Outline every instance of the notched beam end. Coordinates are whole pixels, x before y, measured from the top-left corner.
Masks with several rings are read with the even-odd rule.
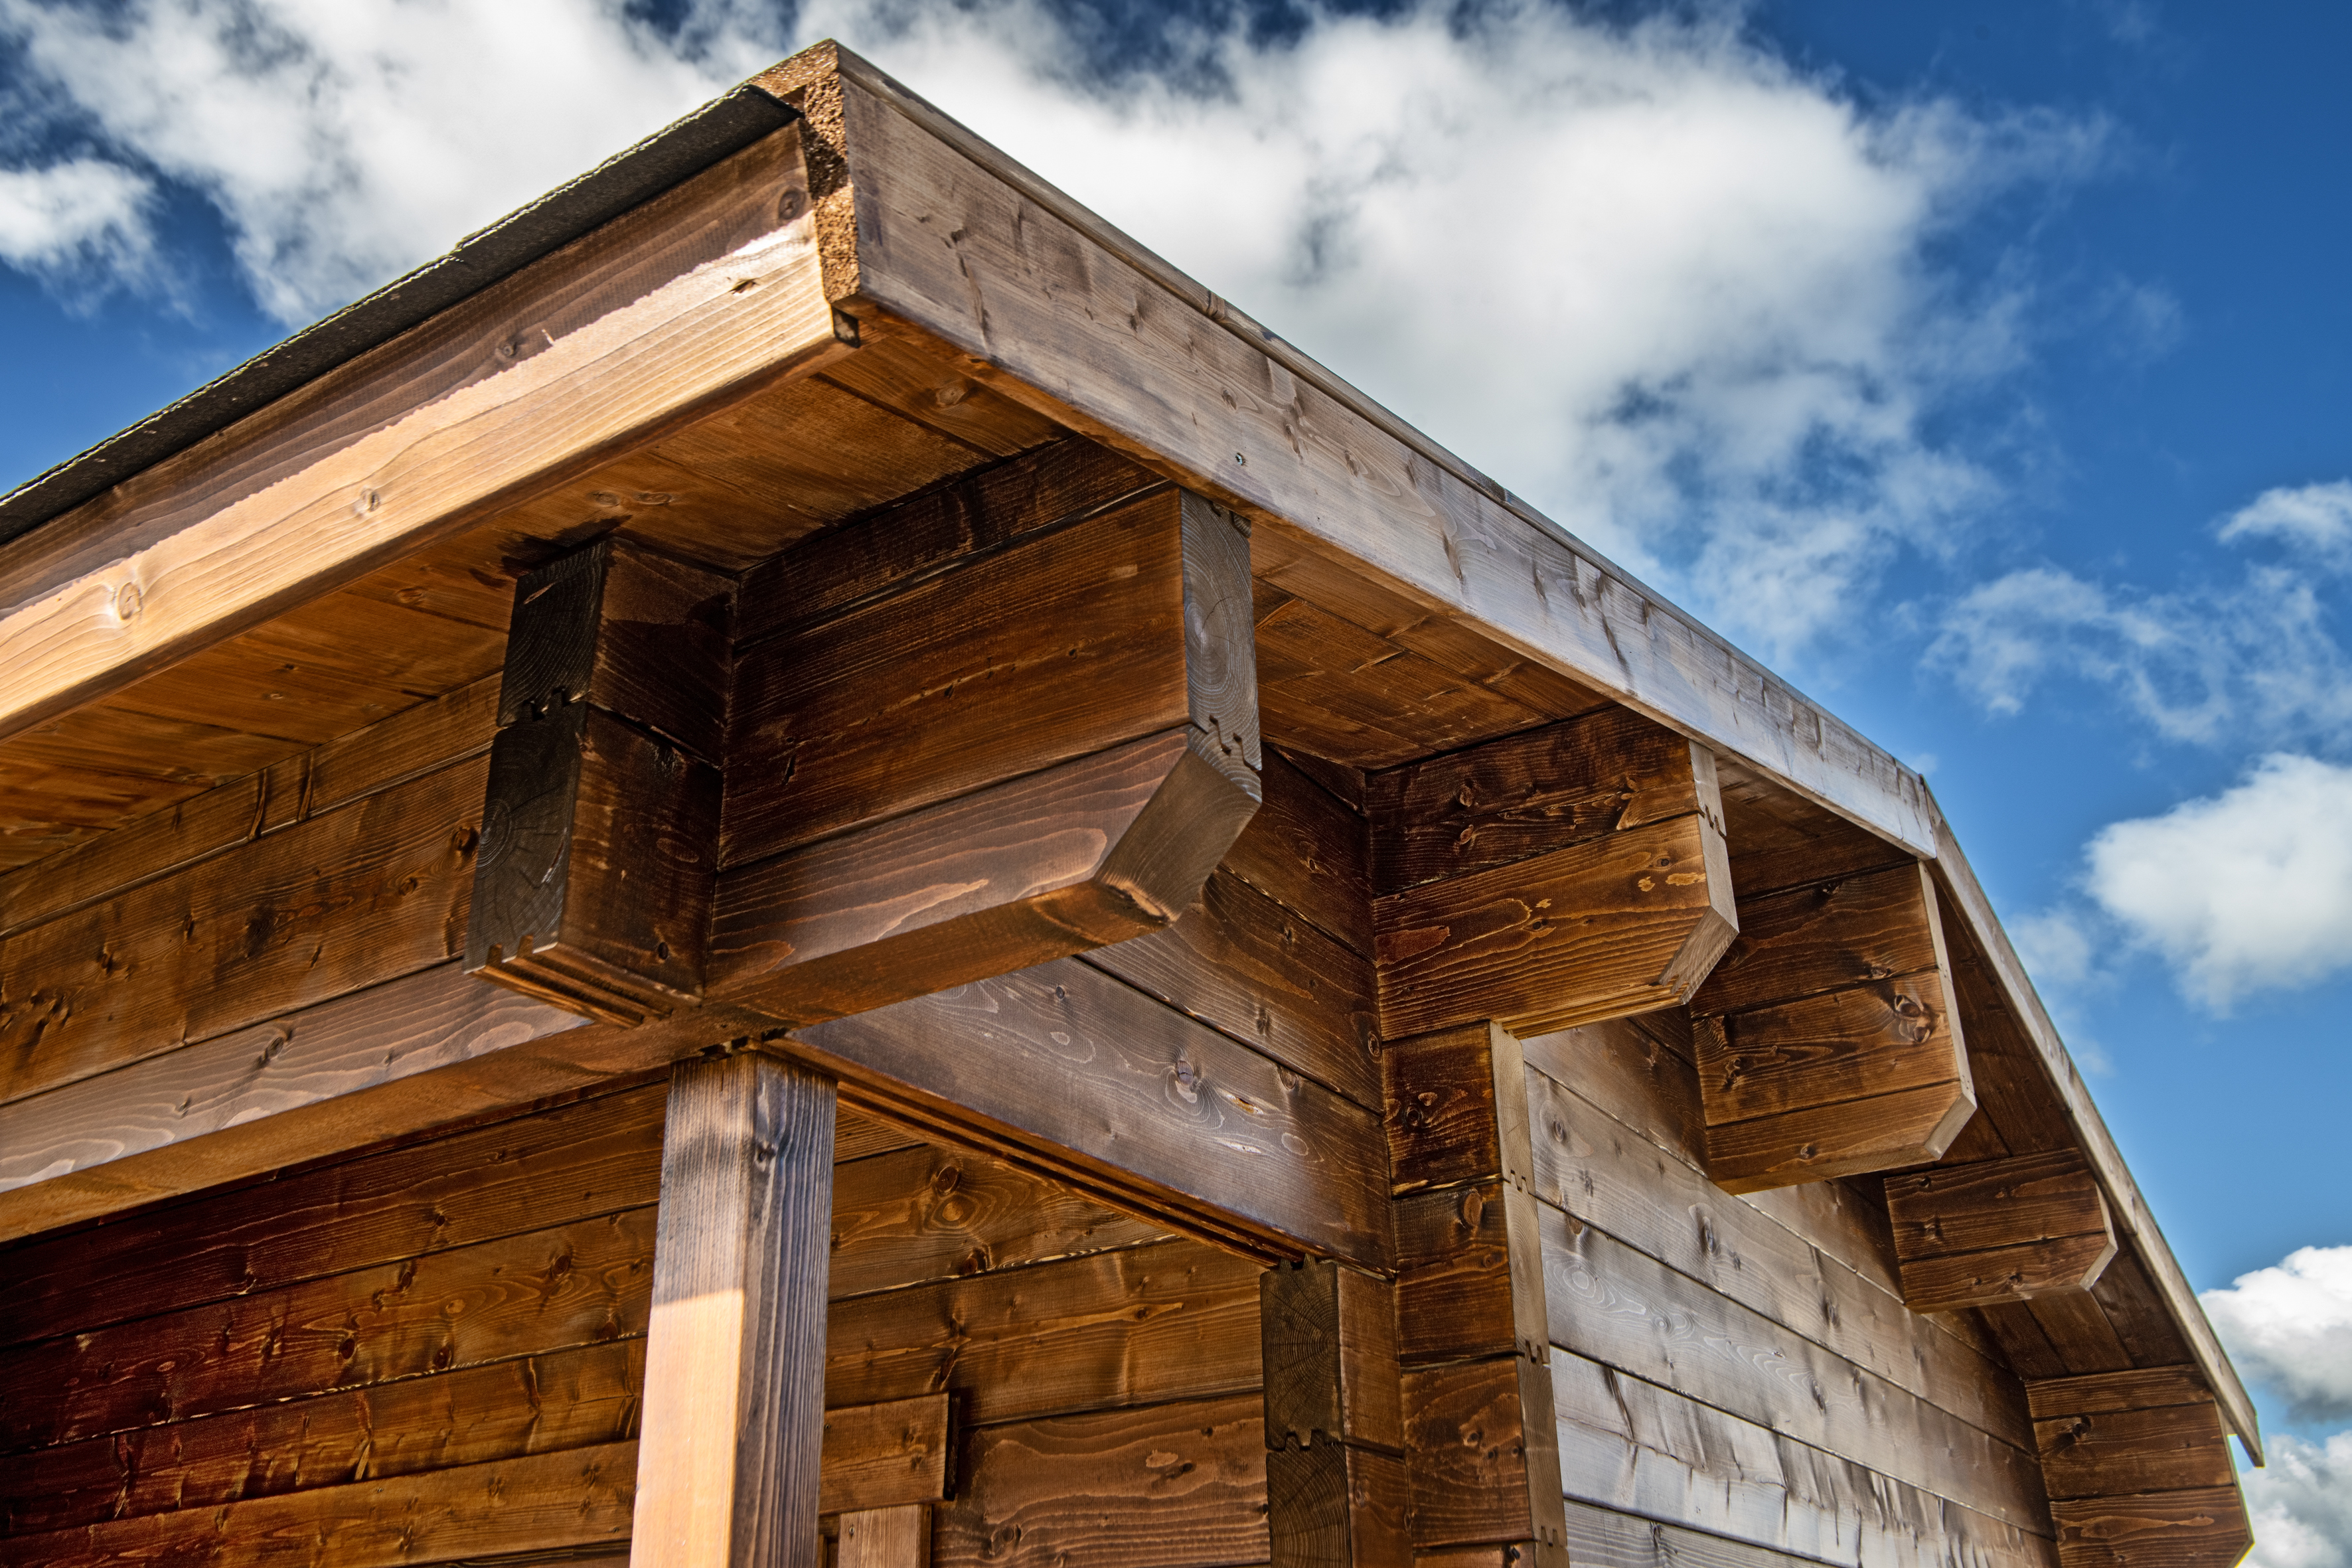
[[[2076,1151],[2063,1150],[1892,1174],[1885,1182],[1906,1303],[1917,1311],[1935,1311],[2004,1304],[2063,1291],[2087,1291],[2096,1283],[2119,1247],[2107,1205],[2085,1159]]]

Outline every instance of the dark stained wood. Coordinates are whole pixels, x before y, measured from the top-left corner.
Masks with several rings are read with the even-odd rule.
[[[2066,1375],[2125,1370],[2132,1366],[2135,1359],[2095,1293],[2059,1292],[2031,1299],[2025,1307],[2056,1352]]]
[[[1685,1001],[1738,931],[1718,831],[1699,813],[1619,832],[1541,857],[1381,898],[1376,904],[1384,1033],[1396,1037],[1489,1016],[1527,1034]]]
[[[1360,816],[1363,816],[1366,783],[1364,772],[1355,765],[1335,761],[1306,749],[1291,738],[1285,735],[1283,747],[1286,759],[1348,810]]]
[[[1073,523],[1167,488],[1167,482],[1091,442],[1068,437],[1010,461],[975,469],[935,489],[799,542],[746,574],[740,597],[737,640],[744,646],[895,593],[982,554]],[[868,358],[861,353],[851,361],[866,369]]]
[[[2160,1365],[2189,1361],[2193,1355],[2181,1326],[2173,1319],[2149,1274],[2140,1249],[2142,1243],[2136,1241],[2132,1247],[2121,1250],[2092,1288],[2092,1297],[2137,1365]]]
[[[1374,951],[1367,868],[1369,854],[1366,821],[1280,752],[1268,748],[1263,776],[1264,798],[1257,812],[1226,856],[1223,868],[1307,921],[1369,961]]]
[[[638,1564],[817,1567],[823,1557],[814,1521],[820,1510],[829,1228],[836,1100],[834,1083],[803,1067],[753,1052],[680,1063],[672,1076],[664,1139],[658,1248],[655,1258],[633,1558]]]
[[[1925,870],[1914,862],[1742,901],[1739,906],[1740,933],[1690,1002],[1694,1014],[1707,1015],[1728,1013],[1934,971],[1941,959],[1937,925],[1925,912],[1935,897]]]
[[[1266,1562],[1265,1469],[1257,1399],[1247,1395],[1129,1410],[1106,1411],[980,1428],[968,1442],[970,1463],[954,1500],[935,1511],[934,1568],[1045,1568],[1070,1562],[1102,1563],[1108,1568],[1176,1568]]]
[[[1396,1339],[1396,1309],[1390,1284],[1320,1259],[1270,1268],[1261,1278],[1262,1350],[1265,1364],[1265,1436],[1268,1450],[1345,1442],[1394,1451],[1402,1448]]]
[[[944,1500],[950,1488],[952,1456],[949,1395],[942,1393],[881,1404],[826,1409],[824,1415],[822,1475],[816,1510],[822,1514],[883,1509]]]
[[[1706,1136],[1709,1178],[1728,1192],[1745,1194],[1850,1173],[1887,1169],[1932,1156],[1956,1135],[1975,1109],[1963,1086],[1946,1081],[1711,1128]]]
[[[1379,1025],[1372,963],[1234,876],[1221,872],[1209,877],[1197,904],[1163,931],[1094,950],[1086,961],[1250,1044],[1268,1056],[1372,1110],[1380,1107]]]
[[[1616,832],[1702,809],[1689,744],[1681,736],[1622,708],[1612,708],[1578,719],[1373,774],[1367,781],[1366,810],[1372,820],[1375,886],[1381,895],[1523,860]]]
[[[1024,406],[984,386],[926,352],[919,341],[901,337],[879,322],[870,326],[861,323],[859,353],[835,360],[819,378],[921,424],[955,441],[993,456],[1003,457],[1041,446],[1065,434],[1058,426]]]
[[[466,951],[468,971],[604,1021],[629,1024],[700,997],[716,849],[733,586],[727,579],[605,538],[559,557],[518,581]]]
[[[264,838],[245,852],[201,863],[6,939],[0,951],[0,1100],[11,1100],[427,967],[457,954],[463,939],[487,763],[475,759],[450,766]]]
[[[2235,1484],[2195,1490],[2062,1501],[2051,1505],[2058,1528],[2058,1557],[2063,1568],[2232,1568],[2252,1546],[2252,1536],[2239,1488]]]
[[[1950,1310],[2090,1288],[2116,1254],[2116,1241],[2104,1197],[2086,1162],[2072,1150],[1957,1165],[1943,1165],[1886,1177],[1885,1187],[1906,1300],[1918,1311]]]
[[[1532,1203],[1506,1198],[1504,1184],[1494,1182],[1405,1194],[1393,1205],[1397,1237],[1399,1345],[1402,1363],[1411,1366],[1513,1353],[1524,1345],[1539,1348],[1547,1337],[1539,1326],[1539,1302],[1528,1302],[1515,1295],[1514,1262],[1524,1274],[1538,1245]],[[1538,1325],[1531,1336],[1523,1317]]]
[[[189,1509],[122,1519],[53,1535],[0,1537],[0,1563],[9,1568],[117,1568],[121,1565],[299,1562],[323,1568],[398,1568],[420,1561],[620,1543],[630,1538],[636,1444],[617,1443],[231,1502],[218,1509]]]
[[[2046,1486],[2053,1500],[2232,1486],[2236,1479],[2218,1408],[2209,1395],[2199,1403],[2093,1414],[2074,1414],[2036,1421],[2035,1433]]]
[[[1154,1405],[1173,1399],[1239,1394],[1250,1400],[1252,1446],[1263,1451],[1258,1394],[1261,1378],[1259,1263],[1185,1238],[1017,1269],[942,1280],[833,1303],[827,1327],[827,1402],[836,1405],[891,1400],[946,1390],[957,1396],[959,1422],[985,1426],[1094,1409]]]
[[[1488,1024],[1478,1023],[1391,1043],[1381,1055],[1386,1099],[1384,1120],[1392,1190],[1400,1194],[1496,1178],[1527,1170],[1524,1089],[1511,1079],[1521,1055],[1516,1038]]]
[[[1843,990],[1738,1014],[1698,1017],[1695,1033],[1698,1071],[1712,1131],[1734,1124],[1940,1082],[1964,1092],[1956,1028],[1940,977],[1927,973]]]
[[[2213,1399],[2201,1373],[2192,1364],[2183,1363],[2072,1377],[2042,1378],[2027,1383],[2032,1415],[2037,1422],[2077,1415],[2103,1415],[2178,1405],[2204,1405]]]
[[[1916,860],[1914,854],[1802,796],[1759,771],[1729,759],[1719,762],[1718,772],[1734,882],[1742,900],[1791,887],[1839,879]]]
[[[1100,1205],[1062,1184],[983,1155],[922,1143],[909,1148],[836,1165],[833,1190],[831,1294],[835,1300],[936,1279],[967,1277],[1158,1240],[1165,1234],[1138,1219]]]
[[[1202,501],[1162,491],[916,583],[903,592],[755,646],[740,661],[734,700],[723,860],[737,865],[1169,728],[1189,726],[1202,759],[1253,777],[1258,753],[1246,623],[1245,553],[1241,584],[1227,583],[1234,524]]]
[[[1408,1371],[1404,1377],[1405,1422],[1413,1494],[1412,1535],[1416,1552],[1469,1542],[1533,1541],[1536,1563],[1565,1564],[1560,1517],[1561,1482],[1549,1370],[1521,1356]]]
[[[796,1047],[906,1116],[937,1117],[1032,1158],[1043,1157],[1082,1187],[1129,1205],[1186,1213],[1194,1223],[1244,1245],[1280,1252],[1311,1248],[1380,1268],[1389,1249],[1381,1131],[1372,1114],[1086,964],[1069,959],[795,1032]]]
[[[1269,1451],[1265,1458],[1270,1563],[1276,1568],[1406,1568],[1415,1562],[1408,1520],[1412,1495],[1407,1466],[1396,1455],[1328,1441],[1307,1447],[1293,1447]]]
[[[795,1025],[815,1023],[1021,968],[1162,927],[1199,893],[1202,879],[1255,806],[1250,796],[1198,757],[1184,729],[1174,729],[723,874],[713,916],[711,994]]]

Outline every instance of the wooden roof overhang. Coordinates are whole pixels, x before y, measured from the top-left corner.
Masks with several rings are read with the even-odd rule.
[[[1057,515],[1135,515],[1179,551],[1142,619],[1175,604],[1151,700],[1088,742],[1121,767],[1097,853],[1039,904],[973,938],[985,957],[1076,951],[1162,921],[1205,873],[1166,844],[1247,816],[1256,735],[1219,731],[1202,685],[1237,581],[1255,596],[1255,701],[1268,735],[1349,768],[1391,768],[1603,708],[1628,711],[1697,743],[1736,855],[1853,841],[1855,827],[1923,865],[1967,1027],[1979,1158],[2063,1149],[2085,1162],[2129,1261],[2096,1332],[2150,1311],[2186,1346],[2238,1435],[2259,1456],[2255,1415],[1950,830],[1918,775],[1523,503],[871,67],[821,45],[467,248],[0,502],[0,1237],[23,1236],[652,1065],[719,1039],[844,1017],[793,1036],[896,1114],[1034,1159],[1041,1141],[975,1072],[902,1094],[858,1013],[888,997],[859,969],[795,992],[694,987],[560,964],[486,987],[459,965],[473,847],[446,827],[498,796],[492,738],[528,705],[509,654],[520,576],[559,608],[583,545],[611,536],[585,615],[588,669],[614,595],[643,594],[690,645],[697,582],[752,603],[789,552],[803,584],[843,524],[882,510],[911,583],[930,526],[965,551],[993,524],[986,483],[1076,487]],[[207,1008],[205,985],[238,958],[286,948],[283,911],[197,909],[170,875],[273,837],[302,897],[385,900],[381,889],[310,883],[327,833],[399,845],[415,866],[360,950],[283,957],[301,1023]],[[1075,1154],[1054,1168],[1246,1247],[1379,1258],[1343,1212],[1292,1225],[1251,1190],[1258,1173],[1184,1173],[1182,1151]],[[692,714],[647,754],[662,779],[693,773]],[[454,757],[434,795],[383,804],[421,759]],[[176,959],[139,949],[140,921],[185,931]],[[1240,571],[1213,560],[1234,519],[1248,525]]]

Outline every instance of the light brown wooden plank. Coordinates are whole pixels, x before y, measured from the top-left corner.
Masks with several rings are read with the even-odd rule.
[[[950,1397],[944,1393],[875,1405],[828,1409],[824,1412],[822,1479],[816,1510],[824,1514],[870,1510],[941,1500],[948,1495],[950,1458]]]
[[[2224,1487],[2123,1497],[2069,1500],[2052,1505],[2059,1528],[2059,1561],[2063,1568],[2231,1568],[2251,1549],[2252,1537],[2240,1489],[2234,1483]]]
[[[931,1510],[922,1505],[902,1505],[898,1507],[845,1512],[838,1521],[837,1546],[832,1568],[928,1568],[931,1531]]]

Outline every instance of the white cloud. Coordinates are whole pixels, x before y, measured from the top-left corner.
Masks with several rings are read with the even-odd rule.
[[[2239,1366],[2273,1387],[2287,1399],[2291,1414],[2299,1420],[2352,1419],[2352,1246],[2299,1248],[2276,1265],[2237,1277],[2230,1288],[2205,1291],[2200,1299]]]
[[[2352,1568],[2352,1432],[2337,1432],[2318,1445],[2284,1434],[2269,1443],[2268,1466],[2242,1477],[2256,1540],[2248,1568]]]
[[[2293,550],[2323,563],[2336,572],[2352,570],[2352,480],[2269,489],[2232,516],[2222,527],[2219,536],[2227,542],[2260,536],[2280,540]]]
[[[2188,801],[2160,816],[2110,824],[2086,846],[2084,891],[2136,942],[2159,950],[2185,994],[2219,1011],[2249,992],[2312,984],[2352,965],[2352,769],[2305,756],[2275,752],[2262,759],[2240,784],[2214,796]]]
[[[120,5],[0,0],[0,32],[15,37],[58,116],[216,204],[258,299],[289,322],[328,309],[574,173],[801,39],[836,34],[1588,537],[1774,657],[1792,658],[1823,637],[1864,637],[1851,610],[1902,552],[1948,553],[1996,492],[1985,469],[1922,433],[1932,410],[2020,361],[2021,292],[1962,289],[1927,258],[1930,244],[1999,189],[2081,178],[2104,154],[2100,126],[1919,100],[1871,108],[1760,45],[1736,5],[1612,24],[1539,0],[1454,8],[1432,0],[1381,20],[1314,12],[1287,41],[1170,25],[1151,65],[1108,79],[1043,0],[813,0],[788,31],[752,0],[699,0],[674,33],[641,22],[618,0],[129,0]]]
[[[103,159],[79,157],[35,169],[0,169],[0,260],[29,271],[55,274],[78,266],[117,274],[141,271],[151,259],[145,211],[153,195],[149,182],[140,174]]]

